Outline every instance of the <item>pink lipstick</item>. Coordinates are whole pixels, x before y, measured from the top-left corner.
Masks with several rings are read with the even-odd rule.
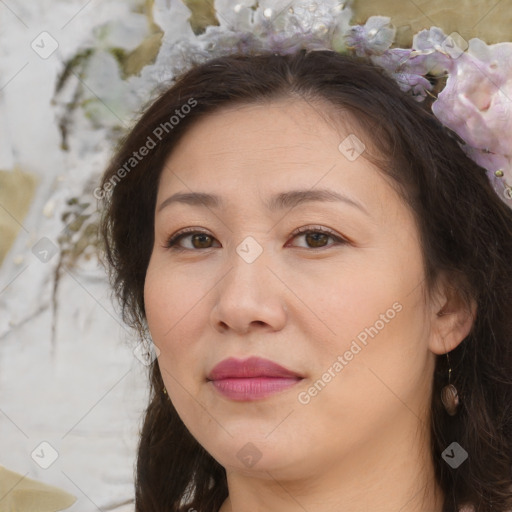
[[[230,358],[224,360],[213,368],[207,377],[217,391],[228,398],[237,401],[250,401],[259,400],[292,387],[303,378],[300,374],[287,369],[269,360],[256,357],[251,357],[245,360]]]

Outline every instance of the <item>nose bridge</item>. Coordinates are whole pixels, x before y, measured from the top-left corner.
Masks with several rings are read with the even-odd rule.
[[[250,266],[259,259],[261,260],[264,252],[265,254],[264,260],[268,256],[269,248],[268,240],[261,235],[254,236],[249,234],[237,245],[235,251],[241,260]]]
[[[213,321],[217,324],[223,324],[241,332],[249,329],[251,323],[265,323],[277,329],[285,319],[283,299],[280,292],[281,285],[268,267],[272,267],[270,249],[257,241],[255,237],[249,235],[230,251],[228,258],[229,269],[219,284],[216,296],[216,301],[213,311]]]
[[[234,248],[229,255],[229,263],[231,267],[231,271],[227,277],[230,285],[234,285],[237,289],[239,284],[241,289],[245,290],[245,294],[253,295],[260,290],[261,285],[268,286],[268,277],[269,253],[270,251],[262,236],[258,237],[260,241],[253,235],[247,235]]]

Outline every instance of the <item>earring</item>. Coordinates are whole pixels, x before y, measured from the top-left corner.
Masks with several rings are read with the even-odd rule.
[[[450,416],[454,416],[457,413],[459,404],[460,403],[458,393],[456,388],[451,382],[451,373],[452,369],[449,360],[448,353],[446,353],[449,369],[449,377],[448,379],[449,383],[442,389],[441,394],[441,399],[444,406],[447,412]]]

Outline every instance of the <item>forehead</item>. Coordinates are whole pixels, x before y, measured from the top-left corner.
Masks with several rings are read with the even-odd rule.
[[[233,154],[237,154],[240,149],[246,150],[255,157],[263,158],[262,150],[285,155],[292,153],[311,158],[319,157],[318,153],[329,144],[336,150],[341,138],[357,131],[361,139],[367,138],[355,124],[354,120],[348,112],[338,115],[333,115],[332,106],[320,101],[311,102],[295,98],[283,98],[257,103],[245,103],[230,105],[203,116],[192,128],[195,137],[184,136],[179,145],[188,146],[203,144],[212,156],[216,156],[215,147],[219,148],[218,156],[222,157],[231,149]]]
[[[283,99],[265,103],[234,105],[204,116],[187,130],[169,156],[163,168],[159,190],[159,200],[176,191],[185,192],[196,191],[209,192],[222,196],[232,195],[241,200],[257,195],[261,197],[290,188],[329,188],[367,203],[377,205],[390,202],[389,195],[394,193],[381,171],[364,158],[364,146],[371,146],[371,142],[348,116],[335,123],[325,113],[326,106],[295,99]],[[350,142],[359,141],[359,145],[350,153]]]

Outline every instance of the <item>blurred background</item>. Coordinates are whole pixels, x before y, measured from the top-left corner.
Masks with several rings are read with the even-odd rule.
[[[106,276],[98,258],[99,246],[96,232],[98,213],[94,191],[116,143],[150,96],[149,68],[183,36],[200,35],[208,25],[220,24],[215,8],[227,9],[237,1],[175,0],[0,0],[0,465],[24,476],[60,487],[78,498],[71,511],[133,510],[133,474],[139,427],[147,395],[146,374],[151,358],[137,347],[135,335],[122,323],[111,296]],[[390,16],[397,29],[397,45],[410,46],[414,34],[425,27],[440,26],[446,34],[456,31],[466,39],[477,36],[489,43],[512,40],[512,0],[455,1],[427,0],[355,0],[352,24],[365,22],[370,15]],[[273,6],[291,2],[265,2]]]

